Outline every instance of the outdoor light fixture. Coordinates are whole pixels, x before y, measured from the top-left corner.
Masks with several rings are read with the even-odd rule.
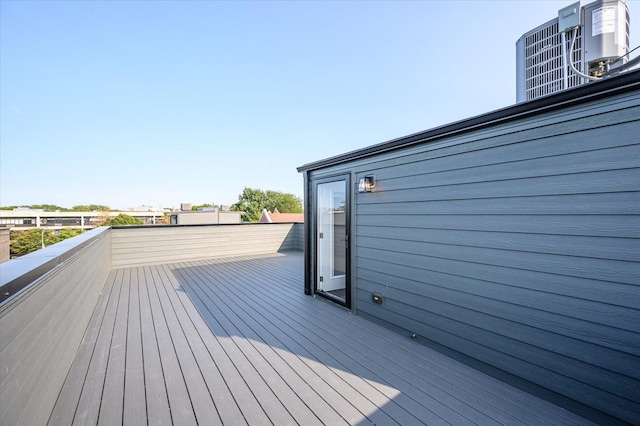
[[[373,175],[369,175],[363,177],[359,179],[358,192],[362,193],[365,192],[372,192],[372,190],[375,186],[375,179]]]

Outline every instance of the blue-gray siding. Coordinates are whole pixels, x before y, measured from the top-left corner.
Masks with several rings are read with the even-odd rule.
[[[640,96],[635,92],[552,112],[394,152],[385,153],[309,172],[311,180],[339,173],[351,173],[354,181],[367,174],[376,174],[375,192],[353,195],[352,281],[357,313],[400,331],[416,333],[421,341],[450,349],[561,396],[568,407],[575,401],[625,421],[640,422]],[[373,304],[370,297],[373,291],[384,295],[384,305]]]

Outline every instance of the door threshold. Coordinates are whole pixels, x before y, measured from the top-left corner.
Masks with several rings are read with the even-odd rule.
[[[329,292],[322,291],[317,289],[315,294],[320,296],[333,302],[343,306],[348,309],[347,303],[345,298],[332,294]]]

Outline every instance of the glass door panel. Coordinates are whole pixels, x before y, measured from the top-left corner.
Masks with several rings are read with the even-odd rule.
[[[328,294],[346,303],[346,281],[347,251],[348,243],[347,239],[346,216],[347,200],[346,195],[346,180],[339,180],[331,182],[317,184],[317,233],[316,237],[317,245],[317,266],[316,289],[320,292]]]

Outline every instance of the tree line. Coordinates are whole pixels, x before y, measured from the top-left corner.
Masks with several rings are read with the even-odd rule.
[[[46,212],[54,212],[58,211],[63,212],[76,212],[99,211],[112,211],[109,206],[93,204],[85,205],[78,205],[68,208],[50,204],[35,204],[31,205],[9,206],[1,206],[0,210],[13,210],[17,208],[25,207],[34,210],[42,210]]]

